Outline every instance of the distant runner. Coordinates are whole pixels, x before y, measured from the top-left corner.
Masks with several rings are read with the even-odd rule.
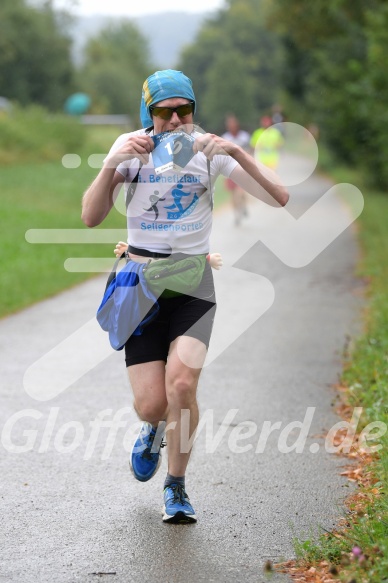
[[[229,178],[225,178],[225,188],[231,193],[232,203],[234,211],[235,221],[237,227],[240,223],[242,218],[248,216],[247,201],[247,196],[244,190],[232,180]],[[240,129],[240,125],[237,117],[233,115],[228,115],[225,123],[227,131],[221,136],[225,139],[242,147],[245,151],[250,152],[250,136],[248,132]]]
[[[282,135],[278,129],[272,126],[272,120],[269,116],[265,116],[260,119],[261,127],[254,132],[249,143],[254,150],[255,159],[270,168],[274,170],[277,168],[279,161],[279,151],[284,143],[284,140]]]

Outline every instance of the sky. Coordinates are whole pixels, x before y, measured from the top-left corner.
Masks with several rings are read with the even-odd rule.
[[[137,16],[156,13],[173,11],[188,12],[203,12],[215,10],[221,8],[223,4],[223,0],[194,0],[190,2],[182,2],[182,0],[149,0],[145,2],[137,0],[54,0],[53,4],[55,8],[68,8],[73,14],[83,16],[95,14]]]

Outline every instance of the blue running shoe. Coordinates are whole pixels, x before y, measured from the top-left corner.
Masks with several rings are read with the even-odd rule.
[[[143,482],[147,481],[152,478],[160,466],[161,458],[160,449],[166,445],[163,441],[163,428],[159,429],[153,428],[150,423],[144,422],[132,450],[129,463],[132,471],[136,479]]]
[[[178,524],[193,523],[197,521],[195,513],[188,496],[184,488],[181,484],[172,484],[164,489],[163,521],[169,523]]]

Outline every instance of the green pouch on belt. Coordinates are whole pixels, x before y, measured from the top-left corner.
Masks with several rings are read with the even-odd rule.
[[[201,281],[204,271],[206,263],[206,255],[187,256],[183,259],[169,258],[152,261],[145,266],[144,273],[146,281],[152,291],[158,296],[163,295],[163,297],[171,297],[182,294],[189,294],[197,289]]]

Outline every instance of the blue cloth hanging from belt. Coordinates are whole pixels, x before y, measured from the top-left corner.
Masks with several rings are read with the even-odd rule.
[[[112,347],[116,350],[121,350],[131,335],[141,335],[145,326],[151,322],[157,315],[159,311],[159,306],[156,296],[148,288],[143,271],[144,263],[129,261],[122,270],[116,273],[119,258],[116,262],[110,275],[104,295],[96,316],[101,328],[109,333],[109,340]]]

